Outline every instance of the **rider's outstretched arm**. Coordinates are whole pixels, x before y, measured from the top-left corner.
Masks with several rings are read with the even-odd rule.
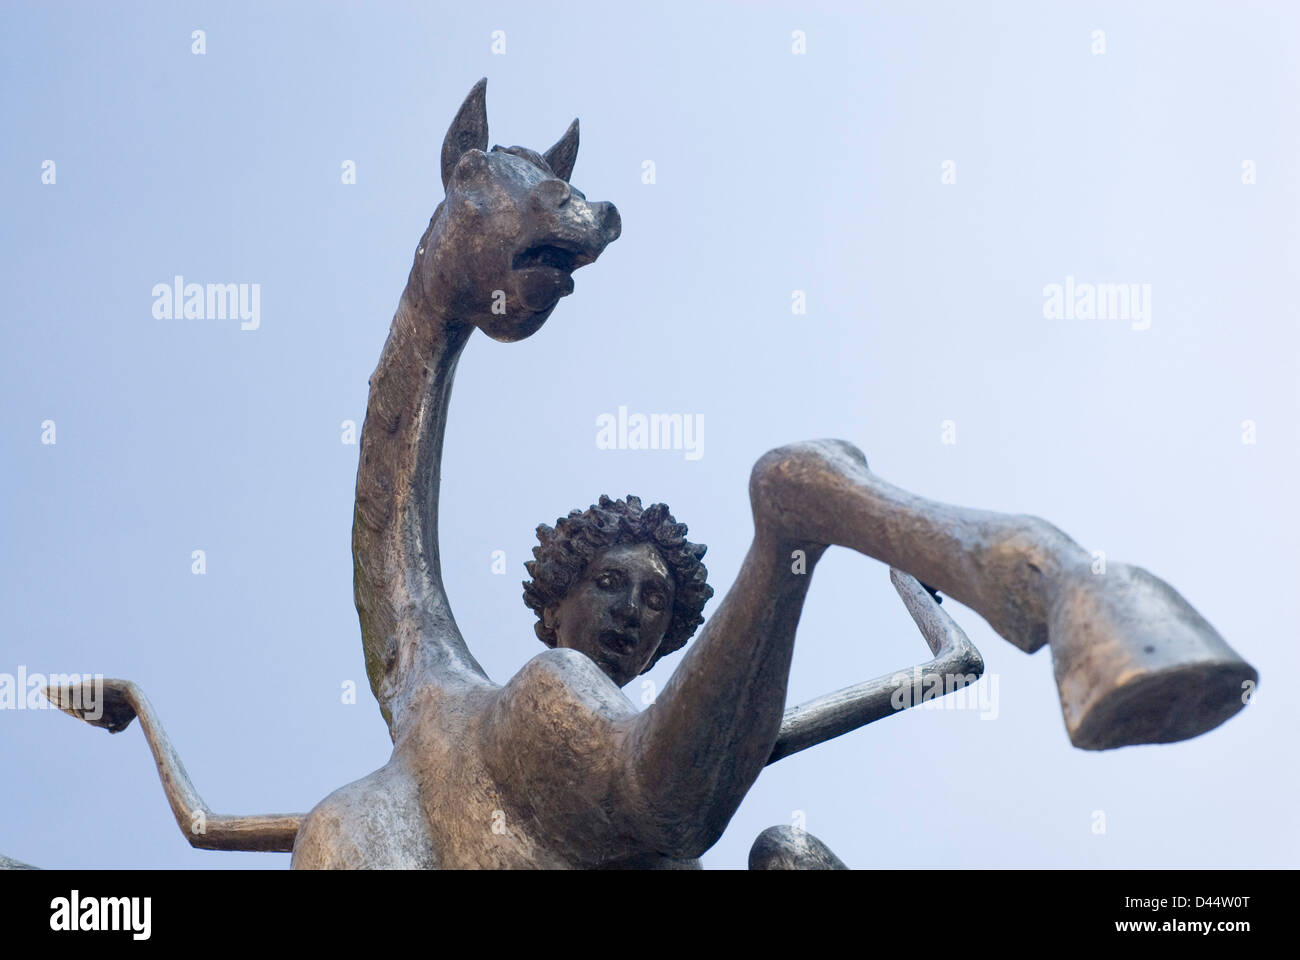
[[[929,590],[912,576],[896,569],[890,569],[891,580],[933,654],[933,659],[906,672],[899,671],[848,687],[786,710],[779,734],[768,764],[914,706],[936,695],[943,695],[976,682],[983,673],[984,667],[982,656]]]
[[[47,687],[44,692],[48,699],[66,713],[115,733],[122,731],[137,717],[154,758],[167,799],[180,829],[192,846],[203,849],[275,852],[291,852],[304,814],[277,814],[237,816],[214,813],[199,795],[147,698],[136,684],[119,678],[100,681],[86,681],[78,686]]]

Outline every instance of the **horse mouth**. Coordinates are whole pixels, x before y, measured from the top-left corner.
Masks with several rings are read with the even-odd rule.
[[[541,267],[557,270],[567,274],[586,264],[593,262],[595,258],[591,253],[578,246],[554,241],[548,241],[531,245],[516,253],[512,261],[512,269],[518,270]]]

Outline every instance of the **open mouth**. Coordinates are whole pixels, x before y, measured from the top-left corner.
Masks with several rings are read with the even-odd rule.
[[[620,655],[628,655],[635,651],[638,644],[638,639],[636,635],[612,630],[601,631],[598,637],[599,644],[607,649]]]
[[[517,270],[538,267],[546,267],[568,273],[595,260],[592,256],[576,246],[550,241],[529,246],[515,255],[512,262],[512,268]]]

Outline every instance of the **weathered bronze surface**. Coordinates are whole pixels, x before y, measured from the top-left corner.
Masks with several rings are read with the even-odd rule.
[[[329,795],[307,815],[226,817],[207,810],[140,691],[126,681],[109,681],[104,725],[117,731],[139,715],[178,823],[196,847],[290,851],[298,868],[689,867],[718,839],[764,765],[893,713],[899,674],[864,683],[786,711],[786,688],[798,620],[815,565],[830,545],[842,545],[882,561],[935,658],[920,667],[924,676],[978,678],[983,660],[923,582],[978,611],[1001,636],[1028,653],[1050,644],[1068,736],[1076,747],[1096,749],[1188,739],[1216,726],[1243,707],[1243,684],[1258,675],[1174,589],[1140,568],[1114,564],[1094,575],[1088,553],[1043,519],[945,505],[920,498],[874,477],[860,451],[840,439],[795,443],[760,456],[749,480],[755,536],[738,576],[653,704],[639,712],[619,688],[691,637],[710,595],[700,547],[662,505],[609,499],[540,529],[525,596],[547,648],[502,686],[489,681],[460,635],[443,588],[438,545],[438,499],[442,445],[455,366],[475,328],[504,343],[533,335],[573,287],[572,275],[620,235],[620,215],[610,203],[590,202],[569,182],[578,148],[577,121],[544,155],[519,147],[489,149],[483,80],[468,95],[444,139],[440,164],[446,195],[423,234],[371,387],[360,452],[353,534],[355,593],[370,684],[390,728],[395,749],[384,768]],[[773,827],[755,842],[749,864],[757,868],[843,868],[825,845],[800,830]],[[70,690],[49,694],[74,714]]]
[[[788,826],[774,826],[763,831],[752,846],[748,861],[750,870],[843,870],[848,868],[824,843],[802,829]]]

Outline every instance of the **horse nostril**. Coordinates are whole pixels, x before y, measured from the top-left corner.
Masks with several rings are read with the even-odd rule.
[[[612,203],[604,202],[598,205],[604,208],[600,217],[601,227],[606,243],[611,243],[621,235],[621,217],[617,209]]]

